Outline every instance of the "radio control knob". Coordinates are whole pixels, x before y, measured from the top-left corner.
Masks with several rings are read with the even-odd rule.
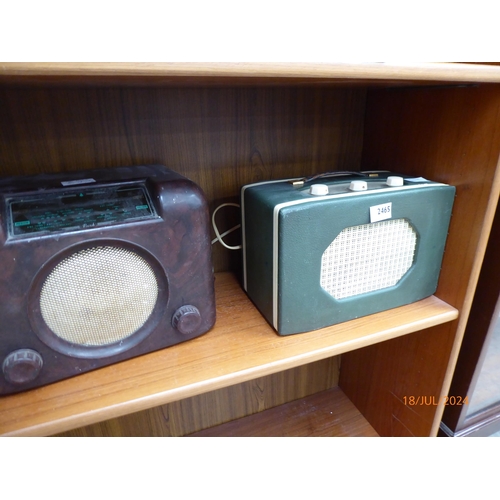
[[[201,323],[201,315],[199,311],[195,306],[189,305],[183,305],[175,312],[172,318],[172,323],[173,327],[177,329],[181,333],[186,335],[193,333],[197,330]]]
[[[329,191],[327,185],[323,184],[314,184],[310,186],[310,188],[309,193],[314,196],[321,196],[328,195]]]
[[[387,186],[394,187],[399,187],[404,185],[404,181],[403,177],[397,176],[388,176],[386,182]]]
[[[43,366],[43,360],[41,355],[36,351],[29,349],[20,349],[10,353],[4,360],[2,367],[2,370],[6,380],[13,384],[20,385],[29,383],[37,378]]]
[[[357,181],[353,181],[350,183],[349,190],[354,191],[363,191],[367,190],[367,182],[365,181],[355,180]]]

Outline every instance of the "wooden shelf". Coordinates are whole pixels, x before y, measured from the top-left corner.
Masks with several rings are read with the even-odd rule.
[[[191,437],[375,437],[379,435],[345,395],[340,388],[336,387],[268,410],[239,419],[192,434]]]
[[[402,85],[413,85],[421,83],[449,83],[500,82],[500,67],[482,64],[421,63],[415,64],[365,63],[352,64],[346,63],[162,63],[29,63],[11,63],[0,63],[0,83],[12,85],[26,84],[33,85],[78,85],[131,86],[135,85],[146,86],[205,85],[209,84],[236,85],[242,84],[261,85],[297,85],[349,83],[349,85],[363,84]]]
[[[312,332],[284,337],[278,336],[251,303],[232,273],[216,274],[217,324],[211,331],[201,337],[179,345],[110,366],[44,387],[23,393],[0,398],[0,435],[49,435],[164,404],[305,364],[454,320],[459,316],[457,310],[433,296],[413,304]]]

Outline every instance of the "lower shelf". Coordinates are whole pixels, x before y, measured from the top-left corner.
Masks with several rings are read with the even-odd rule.
[[[274,408],[195,433],[189,436],[194,437],[374,437],[379,435],[345,395],[340,388],[336,387]]]
[[[216,274],[217,321],[214,328],[205,335],[175,346],[112,365],[37,389],[0,398],[0,435],[27,435],[34,436],[54,434],[136,412],[286,370],[451,321],[457,318],[459,311],[433,296],[412,304],[311,332],[283,337],[278,336],[254,307],[231,273]]]

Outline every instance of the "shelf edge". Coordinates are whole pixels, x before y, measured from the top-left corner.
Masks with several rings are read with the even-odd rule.
[[[371,80],[448,82],[463,83],[467,82],[500,83],[500,67],[495,65],[456,63],[430,63],[408,64],[382,63],[278,63],[233,62],[229,63],[150,63],[58,63],[54,62],[36,63],[26,63],[6,62],[0,64],[0,81],[14,83],[35,81],[39,79],[55,82],[71,81],[75,82],[110,81],[117,83],[122,79],[133,78],[151,79],[156,78],[163,78],[166,84],[170,78],[174,83],[176,79],[268,79],[301,79],[308,80],[321,79],[326,81],[347,80]]]

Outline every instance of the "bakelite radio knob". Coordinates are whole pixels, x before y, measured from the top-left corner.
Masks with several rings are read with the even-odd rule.
[[[4,360],[2,367],[2,370],[6,380],[13,384],[20,385],[29,383],[37,378],[43,366],[43,359],[39,353],[30,349],[20,349],[10,353]]]
[[[180,333],[185,334],[189,334],[193,333],[197,330],[201,323],[201,315],[199,311],[195,306],[189,305],[184,305],[179,308],[174,314],[172,318],[172,324]]]

